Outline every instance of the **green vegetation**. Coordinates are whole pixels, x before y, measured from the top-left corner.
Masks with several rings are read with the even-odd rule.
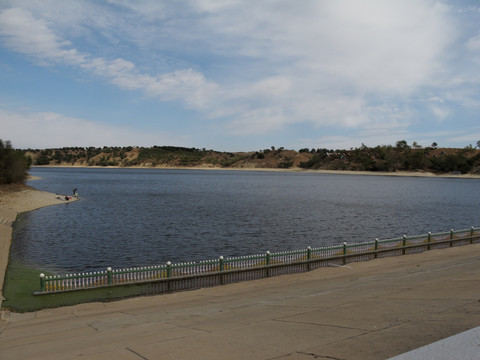
[[[23,154],[28,158],[32,158],[35,165],[117,166],[122,167],[138,166],[143,167],[195,167],[202,166],[224,168],[281,168],[285,169],[294,167],[308,169],[394,172],[399,171],[425,171],[437,173],[467,173],[480,174],[480,142],[474,147],[470,145],[462,149],[439,148],[436,141],[426,148],[415,142],[410,145],[404,140],[399,140],[393,145],[384,145],[373,147],[364,146],[347,150],[337,150],[322,148],[303,148],[298,151],[273,146],[259,151],[233,153],[202,149],[168,146],[138,147],[103,147],[47,149],[43,150],[24,150]]]
[[[4,141],[0,139],[0,184],[22,183],[26,179],[27,171],[30,167],[32,159],[30,157],[26,157],[22,151],[13,149],[10,141]]]
[[[300,163],[300,167],[310,169],[348,170],[393,172],[398,171],[427,171],[437,173],[480,173],[480,153],[470,145],[463,149],[439,149],[434,142],[431,147],[423,147],[415,142],[410,147],[404,139],[396,143],[395,147],[389,145],[370,148],[363,145],[359,148],[348,150],[336,150],[318,149],[308,161]],[[307,148],[300,151],[307,152]]]
[[[34,291],[40,291],[40,282],[39,275],[41,271],[21,264],[14,260],[10,259],[4,283],[3,295],[6,299],[2,304],[2,308],[17,312],[25,312],[36,311],[41,309],[72,305],[89,302],[100,301],[109,301],[134,296],[143,295],[145,291],[145,287],[140,285],[130,285],[100,288],[52,294],[38,295],[34,295]],[[53,275],[47,273],[43,272],[47,275]]]
[[[40,284],[39,279],[39,275],[40,271],[24,266],[10,260],[6,273],[3,294],[6,299],[2,302],[2,307],[6,309],[10,309],[14,311],[32,311],[40,308],[46,304],[37,304],[34,298],[32,289],[39,289]]]
[[[193,148],[176,147],[166,146],[155,146],[151,148],[140,148],[137,159],[133,162],[137,165],[147,162],[153,166],[165,163],[173,163],[179,166],[194,166],[199,164],[203,157],[204,151]]]

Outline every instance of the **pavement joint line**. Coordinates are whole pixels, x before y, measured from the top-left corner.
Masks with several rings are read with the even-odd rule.
[[[124,348],[129,351],[135,355],[141,358],[141,359],[148,360],[150,360],[146,357],[145,357],[142,355],[133,350],[128,347]]]
[[[183,326],[175,324],[171,324],[169,325],[173,325],[178,328],[187,329],[198,331],[210,334],[214,333],[213,332],[213,331],[197,328],[193,327]]]
[[[374,330],[359,328],[344,326],[328,324],[316,323],[297,321],[289,321],[281,319],[272,319],[272,321],[285,322],[285,323],[298,324],[302,324],[316,326],[322,326],[336,328],[347,329],[352,330],[365,331],[369,333],[375,331],[380,331],[381,329]],[[385,327],[389,329],[389,326]]]
[[[345,360],[347,359],[339,358],[335,357],[326,355],[318,355],[314,353],[309,353],[297,351],[297,354],[307,355],[308,356],[312,356],[317,359],[323,359],[340,360]]]
[[[86,324],[86,325],[98,332],[100,332],[100,330],[91,324],[89,323]]]

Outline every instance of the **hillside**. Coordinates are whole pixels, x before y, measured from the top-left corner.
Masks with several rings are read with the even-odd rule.
[[[372,148],[364,146],[358,148],[347,150],[313,149],[289,150],[282,148],[273,148],[252,152],[239,152],[233,153],[202,149],[166,146],[142,147],[126,147],[80,148],[82,147],[38,150],[22,150],[26,157],[31,157],[33,165],[66,166],[107,166],[130,167],[190,167],[264,169],[285,168],[294,168],[332,170],[375,171],[389,172],[402,171],[427,171],[435,173],[464,173],[480,174],[480,151],[470,146],[463,149],[409,146],[403,141],[399,141],[396,146],[379,146]]]

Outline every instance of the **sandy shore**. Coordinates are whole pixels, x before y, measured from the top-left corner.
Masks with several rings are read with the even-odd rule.
[[[37,190],[28,186],[18,185],[2,185],[0,188],[0,309],[3,298],[2,291],[7,266],[9,258],[9,254],[12,238],[12,225],[19,213],[30,211],[47,206],[67,203],[64,196]],[[69,201],[76,201],[74,199]]]

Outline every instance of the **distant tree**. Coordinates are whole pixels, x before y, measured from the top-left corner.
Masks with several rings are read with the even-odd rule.
[[[478,141],[477,140],[476,147],[480,148],[480,141]]]
[[[396,142],[396,147],[399,149],[404,149],[409,148],[408,144],[406,140],[401,140]]]
[[[433,142],[431,146],[434,150],[435,149],[438,147],[438,144],[435,142]]]

